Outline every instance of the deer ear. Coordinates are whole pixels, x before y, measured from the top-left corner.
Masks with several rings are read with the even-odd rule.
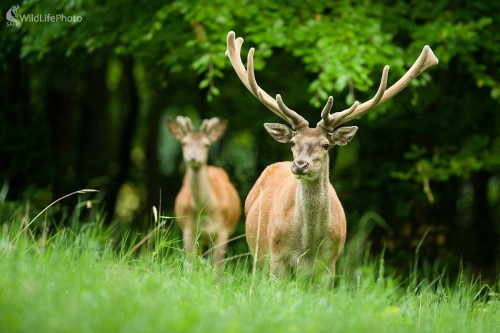
[[[268,133],[277,141],[281,143],[289,143],[295,134],[291,129],[284,125],[276,123],[265,123],[264,126]]]
[[[167,120],[167,127],[172,135],[178,140],[181,140],[186,134],[182,126],[177,122],[173,120]]]
[[[225,132],[229,123],[225,120],[216,124],[211,127],[208,133],[206,133],[207,136],[211,142],[217,141]]]
[[[354,136],[355,135],[358,128],[357,126],[350,126],[348,127],[341,127],[336,130],[332,133],[329,133],[328,136],[330,143],[336,145],[346,145]]]

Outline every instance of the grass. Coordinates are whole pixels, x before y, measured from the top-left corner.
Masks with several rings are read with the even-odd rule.
[[[462,274],[452,283],[441,276],[421,276],[416,272],[406,278],[397,278],[384,271],[383,260],[366,261],[357,267],[347,267],[341,263],[350,262],[344,258],[339,262],[339,278],[334,290],[328,290],[305,281],[289,280],[274,282],[263,272],[251,274],[252,258],[242,257],[228,261],[225,266],[217,270],[200,258],[186,266],[180,240],[171,240],[165,227],[142,237],[132,233],[123,238],[113,240],[113,231],[97,223],[61,230],[50,236],[43,232],[36,236],[21,222],[15,221],[2,226],[0,241],[0,332],[342,332],[500,332],[500,314],[499,285],[486,286],[478,279],[471,279]],[[143,240],[144,247],[134,246]]]

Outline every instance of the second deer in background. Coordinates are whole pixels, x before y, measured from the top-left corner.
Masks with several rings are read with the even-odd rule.
[[[183,236],[184,248],[189,255],[196,255],[198,251],[198,243],[202,249],[204,245],[213,245],[213,252],[216,266],[220,265],[225,256],[229,236],[233,234],[237,226],[241,213],[241,203],[237,192],[231,183],[227,174],[222,168],[207,165],[209,146],[223,135],[227,127],[227,122],[220,122],[218,118],[204,119],[201,125],[199,133],[194,131],[191,119],[187,117],[178,116],[175,121],[171,120],[167,121],[167,127],[174,137],[181,142],[186,171],[181,189],[175,200],[175,211]]]

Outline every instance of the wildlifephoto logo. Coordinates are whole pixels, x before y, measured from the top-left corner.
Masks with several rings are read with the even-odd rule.
[[[47,14],[34,14],[30,13],[26,14],[18,14],[18,10],[21,6],[15,3],[6,13],[6,23],[7,27],[15,27],[20,26],[22,22],[35,23],[77,23],[82,22],[83,19],[82,16],[76,15],[72,15],[58,14],[54,15],[49,13]]]
[[[17,15],[17,11],[20,6],[18,5],[14,5],[7,11],[6,16],[7,21],[7,26],[16,26],[20,25],[20,22],[16,19]]]

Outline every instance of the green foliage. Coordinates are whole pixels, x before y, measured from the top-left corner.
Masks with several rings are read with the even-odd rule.
[[[120,55],[131,54],[141,58],[156,58],[156,66],[168,65],[170,70],[181,71],[188,63],[196,73],[205,75],[200,81],[200,88],[208,88],[208,96],[215,97],[219,92],[214,80],[223,77],[223,70],[227,65],[224,55],[226,34],[230,30],[236,30],[237,35],[246,37],[257,46],[257,68],[263,68],[262,59],[271,56],[273,48],[283,48],[302,60],[306,68],[317,77],[310,84],[313,104],[317,106],[333,91],[343,91],[350,83],[355,90],[366,91],[375,84],[371,74],[374,70],[377,74],[384,65],[390,63],[400,74],[404,65],[411,63],[416,52],[425,44],[431,44],[443,65],[447,66],[454,57],[461,59],[475,78],[478,85],[490,87],[494,96],[498,95],[499,84],[491,65],[499,61],[497,25],[492,16],[495,7],[473,4],[460,8],[451,7],[446,0],[433,4],[418,1],[399,3],[395,6],[367,1],[339,1],[327,3],[316,0],[292,3],[285,6],[265,1],[260,2],[238,1],[228,3],[216,0],[210,2],[177,0],[164,5],[151,3],[145,6],[132,1],[99,3],[94,1],[69,1],[62,5],[40,0],[24,1],[19,10],[20,16],[31,13],[56,15],[62,13],[83,16],[83,21],[69,24],[23,24],[16,33],[23,35],[21,56],[39,60],[56,50],[68,56],[81,49],[91,54],[102,50]],[[403,30],[412,41],[408,54],[404,54],[401,46],[394,42]],[[485,62],[478,62],[474,54],[482,50]]]
[[[405,172],[393,172],[392,175],[397,178],[404,180],[412,179],[421,184],[430,202],[435,202],[429,185],[431,181],[437,181],[441,182],[449,180],[452,177],[469,178],[471,174],[484,168],[486,163],[491,162],[494,164],[499,161],[491,161],[490,155],[487,149],[487,142],[481,137],[476,137],[466,144],[457,152],[452,147],[434,147],[434,150],[430,155],[425,148],[413,145],[410,151],[403,156],[414,163],[411,169]],[[476,155],[475,152],[481,152]]]
[[[498,71],[493,64],[500,61],[498,41],[500,37],[495,32],[498,28],[498,22],[491,14],[500,8],[498,5],[472,4],[455,8],[445,2],[436,5],[417,5],[417,9],[413,12],[415,16],[410,18],[424,19],[429,21],[412,32],[412,38],[417,41],[425,41],[435,46],[441,62],[447,64],[454,59],[458,58],[468,72],[472,74],[478,87],[490,87],[492,97],[498,100],[500,84]],[[434,20],[428,20],[430,11],[441,15],[436,15]],[[410,24],[409,29],[416,28],[414,24]]]

